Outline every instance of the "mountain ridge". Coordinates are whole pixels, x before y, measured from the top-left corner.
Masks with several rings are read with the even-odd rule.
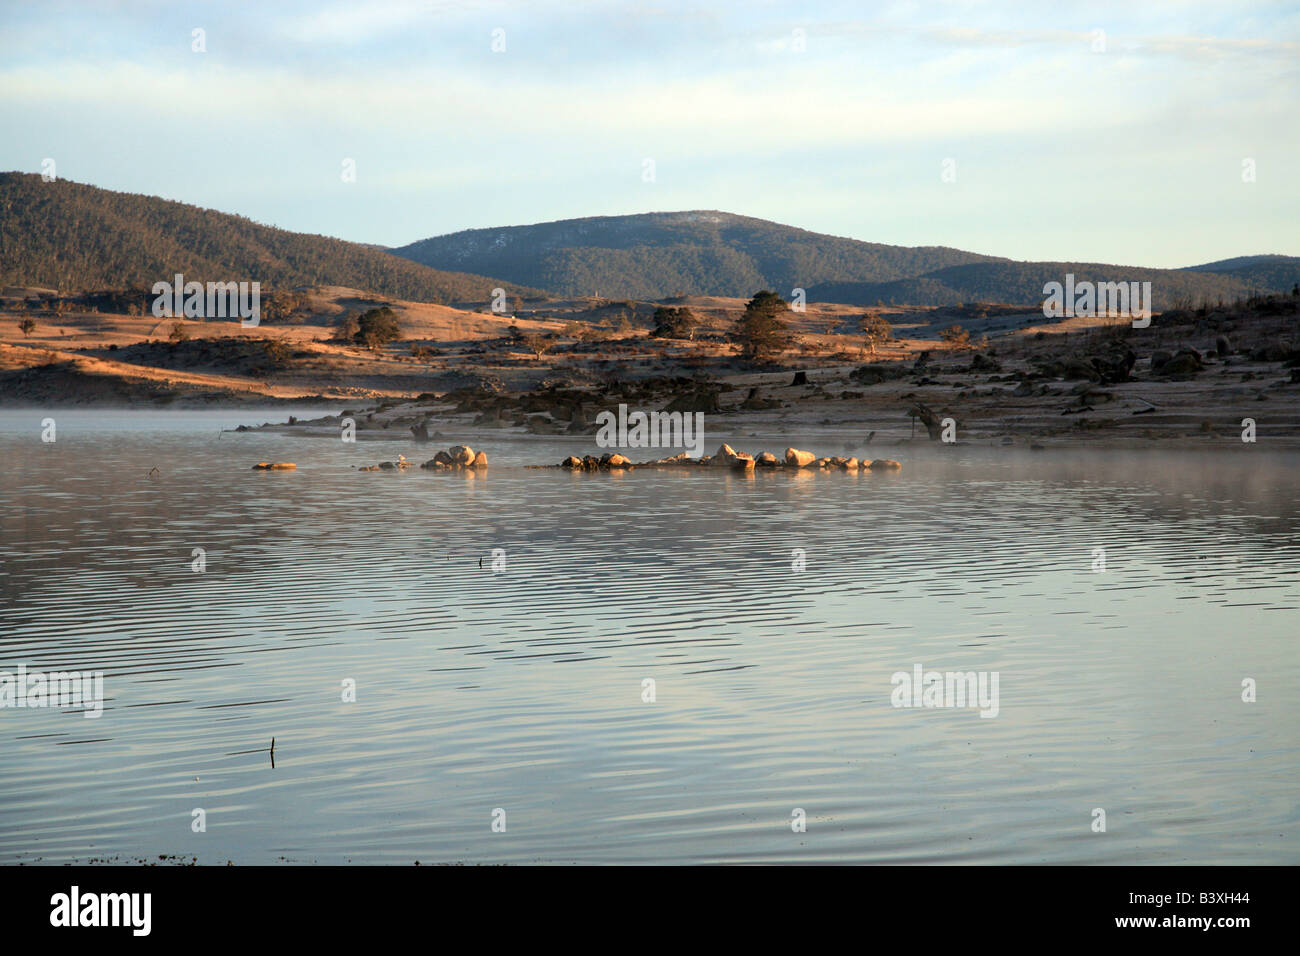
[[[1041,300],[1044,283],[1062,280],[1066,271],[1093,281],[1151,281],[1157,306],[1165,307],[1191,300],[1233,299],[1256,292],[1287,291],[1300,277],[1300,258],[1275,255],[1244,256],[1175,270],[1101,263],[1021,261],[942,246],[896,246],[834,236],[724,211],[700,209],[559,220],[543,223],[462,230],[392,248],[391,253],[436,267],[484,271],[565,295],[598,295],[614,298],[663,299],[683,294],[747,296],[761,288],[775,289],[787,297],[802,287],[812,300],[854,305],[891,304],[952,305],[975,300],[1031,303]]]

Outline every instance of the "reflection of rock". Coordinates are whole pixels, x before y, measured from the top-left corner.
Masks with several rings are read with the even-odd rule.
[[[798,467],[806,467],[812,464],[816,460],[816,456],[812,452],[803,451],[792,448],[787,448],[785,452],[785,461],[787,465]]]

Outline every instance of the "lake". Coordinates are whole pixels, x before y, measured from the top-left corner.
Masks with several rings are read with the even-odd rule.
[[[915,445],[869,448],[832,428],[785,438],[709,432],[709,451],[724,439],[749,452],[797,447],[899,458],[901,473],[720,473],[705,469],[588,475],[521,467],[597,450],[591,442],[467,431],[456,437],[490,455],[487,474],[357,472],[353,467],[435,450],[406,441],[341,441],[221,430],[327,411],[0,411],[0,672],[103,671],[102,714],[78,706],[0,708],[0,863],[196,859],[200,863],[617,863],[1296,864],[1300,737],[1300,514],[1296,456],[1249,445],[1213,454]],[[894,706],[915,670],[997,676],[997,706]],[[250,472],[259,460],[296,461],[295,472]],[[41,442],[42,418],[55,418],[57,441]]]

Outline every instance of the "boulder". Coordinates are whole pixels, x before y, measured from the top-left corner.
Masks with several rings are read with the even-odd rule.
[[[816,460],[816,456],[812,452],[803,451],[793,448],[787,448],[784,455],[786,464],[795,467],[806,467],[812,464]]]
[[[485,452],[479,451],[475,456],[471,467],[480,468],[488,467],[488,459]]]
[[[457,445],[452,447],[447,451],[452,464],[465,466],[472,464],[475,458],[475,453],[472,448],[462,445]]]
[[[614,453],[608,456],[607,459],[602,459],[602,461],[607,467],[614,468],[622,468],[632,466],[631,460],[622,454]]]
[[[855,457],[849,457],[843,466],[846,470],[857,471],[860,467],[860,461]]]
[[[733,460],[731,466],[732,470],[738,472],[752,472],[755,468],[755,460],[750,456],[745,454],[736,456]]]
[[[581,468],[582,466],[582,460],[574,456],[569,456],[561,463],[561,467],[572,469]]]
[[[297,467],[295,463],[277,463],[261,462],[253,466],[251,470],[296,470]]]
[[[711,458],[711,465],[718,467],[729,467],[741,456],[729,445],[725,443],[720,446],[716,454]],[[744,457],[751,457],[747,455]]]
[[[1153,371],[1163,377],[1180,377],[1194,375],[1203,369],[1203,363],[1199,354],[1193,350],[1181,350],[1169,360]]]
[[[885,459],[875,459],[867,467],[872,470],[897,470],[901,469],[901,464],[895,460]]]
[[[773,454],[765,451],[759,454],[755,460],[756,466],[767,467],[778,467],[781,463],[779,459]]]

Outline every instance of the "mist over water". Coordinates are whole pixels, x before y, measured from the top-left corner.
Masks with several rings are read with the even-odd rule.
[[[490,455],[487,474],[359,473],[353,467],[435,449],[405,441],[345,443],[220,429],[287,416],[275,412],[0,412],[0,670],[103,670],[104,715],[91,721],[76,709],[0,709],[0,863],[194,855],[202,863],[616,862],[1297,863],[1294,769],[1300,756],[1300,521],[1293,455],[1270,454],[1262,444],[1214,452],[1029,451],[916,445],[869,450],[903,461],[901,473],[727,474],[691,471],[578,474],[521,467],[595,450],[592,443],[468,432],[459,438]],[[893,708],[891,674],[924,669],[1000,673],[1000,710]],[[827,429],[784,439],[711,435],[746,450],[868,451],[849,434]],[[297,472],[250,472],[259,460],[298,462]],[[58,442],[39,441],[44,416],[58,420]],[[1258,681],[1258,701],[1241,701],[1244,678]],[[207,833],[191,832],[193,809],[206,810]],[[807,833],[791,832],[793,809],[807,812]],[[356,703],[341,702],[343,680],[356,680]],[[1107,832],[1091,832],[1096,807],[1106,809]],[[206,550],[206,570],[191,571],[192,549]],[[492,832],[493,809],[506,810],[506,832]],[[491,569],[492,549],[505,550],[505,569]]]

